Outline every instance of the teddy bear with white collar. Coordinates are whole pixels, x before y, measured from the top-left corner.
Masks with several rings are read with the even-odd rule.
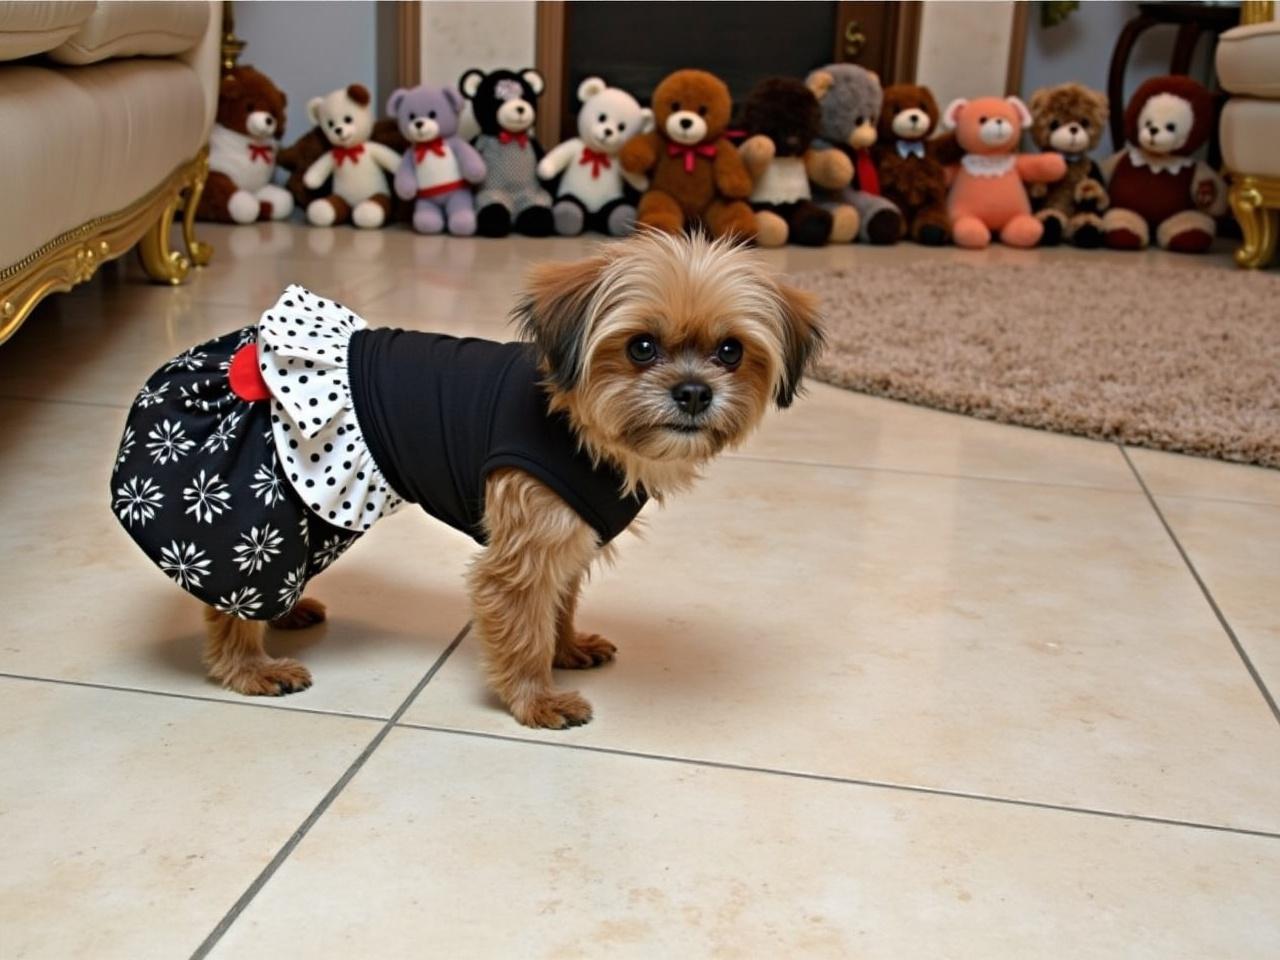
[[[578,86],[577,95],[581,106],[578,116],[578,137],[565,141],[548,153],[537,165],[538,177],[546,181],[560,176],[553,212],[556,233],[573,237],[588,229],[614,236],[623,236],[633,231],[636,207],[627,201],[625,185],[629,184],[641,192],[647,187],[647,180],[624,171],[617,157],[624,145],[635,135],[653,129],[653,114],[622,89],[609,87],[600,77],[588,77]]]
[[[332,147],[308,168],[302,180],[306,187],[315,191],[333,178],[332,195],[313,200],[307,207],[307,220],[315,226],[328,226],[350,220],[356,227],[371,229],[383,226],[391,206],[386,174],[395,174],[401,157],[389,147],[371,140],[374,124],[370,93],[363,85],[354,84],[309,101],[307,108],[310,119],[320,127]]]

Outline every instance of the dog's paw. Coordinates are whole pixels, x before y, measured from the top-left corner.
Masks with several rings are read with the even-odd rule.
[[[590,721],[593,712],[589,702],[576,692],[548,691],[529,698],[512,708],[512,713],[519,722],[528,727],[558,729],[582,725]]]
[[[617,652],[617,647],[605,638],[597,634],[588,634],[578,633],[572,642],[561,642],[557,647],[553,664],[556,668],[567,669],[584,669],[598,666],[612,660]]]
[[[322,622],[326,619],[326,606],[318,600],[304,596],[284,615],[270,622],[270,626],[277,629],[290,630],[303,629]]]
[[[243,666],[223,681],[224,686],[236,692],[250,696],[279,696],[302,691],[310,687],[312,680],[309,670],[298,661],[287,658],[274,658],[263,660]]]

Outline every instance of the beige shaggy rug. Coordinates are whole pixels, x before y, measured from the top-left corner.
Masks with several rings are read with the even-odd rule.
[[[863,266],[794,274],[791,281],[822,296],[829,342],[816,367],[816,378],[849,389],[992,420],[1173,451],[1280,467],[1280,274],[1209,268],[1189,261],[1186,267],[1123,262],[1124,255],[1100,253],[1096,264],[1076,260],[1036,265],[928,263],[897,267]]]

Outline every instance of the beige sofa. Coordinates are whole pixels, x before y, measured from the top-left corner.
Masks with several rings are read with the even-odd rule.
[[[1216,52],[1216,68],[1221,86],[1233,95],[1224,107],[1220,122],[1220,142],[1230,184],[1229,200],[1243,233],[1243,243],[1236,253],[1236,262],[1245,267],[1263,267],[1274,259],[1280,227],[1280,23],[1274,3],[1251,0],[1242,5],[1242,25],[1221,35]]]
[[[197,0],[171,3],[91,2],[0,2],[0,128],[5,129],[0,154],[0,343],[11,336],[42,297],[88,279],[102,262],[120,256],[137,244],[148,275],[161,282],[181,283],[192,264],[206,263],[212,251],[193,237],[192,215],[207,172],[207,139],[215,116],[219,74],[220,4]],[[184,209],[185,255],[170,248],[170,234],[175,214]]]

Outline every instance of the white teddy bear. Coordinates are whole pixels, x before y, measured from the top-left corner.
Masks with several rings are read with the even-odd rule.
[[[370,92],[361,84],[354,84],[309,101],[307,107],[309,118],[320,127],[333,148],[313,163],[304,174],[303,183],[308,189],[317,190],[333,176],[332,195],[312,201],[307,208],[307,218],[312,225],[325,226],[346,222],[348,218],[358,227],[371,229],[383,226],[391,206],[386,174],[394,174],[400,162],[400,156],[387,146],[370,140],[374,124]]]
[[[645,178],[633,176],[622,169],[617,156],[627,141],[637,134],[653,128],[653,114],[622,89],[609,87],[602,78],[589,77],[579,85],[577,96],[582,105],[578,117],[579,136],[560,144],[540,161],[536,170],[540,179],[549,180],[562,173],[553,210],[556,232],[562,235],[578,235],[588,228],[614,236],[626,235],[634,229],[636,209],[626,200],[624,182],[642,192],[648,187]]]

